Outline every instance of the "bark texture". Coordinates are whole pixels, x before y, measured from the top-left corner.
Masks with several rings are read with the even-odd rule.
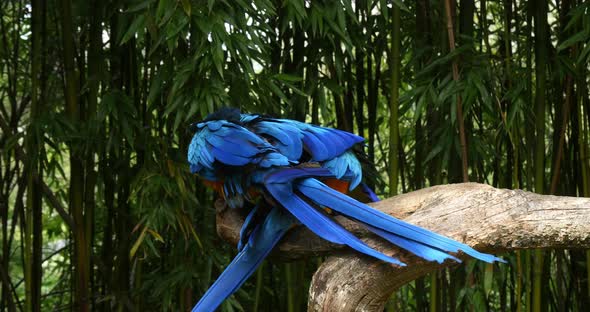
[[[396,217],[465,243],[481,251],[495,253],[521,249],[540,248],[590,248],[590,198],[581,198],[541,195],[519,190],[497,189],[487,185],[470,183],[436,186],[393,197],[371,205],[377,209]],[[273,255],[289,260],[309,255],[332,254],[315,273],[309,292],[308,311],[382,311],[385,303],[390,294],[402,285],[428,273],[457,263],[448,261],[443,264],[425,262],[368,233],[344,218],[336,217],[345,227],[364,239],[370,245],[405,262],[408,266],[400,268],[346,249],[341,246],[325,242],[305,228],[294,228],[283,240]],[[238,211],[222,208],[223,204],[218,204],[218,232],[226,241],[236,243],[243,218]],[[465,260],[464,255],[457,255]]]

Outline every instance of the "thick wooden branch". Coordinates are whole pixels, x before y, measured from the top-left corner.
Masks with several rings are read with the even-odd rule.
[[[493,253],[522,249],[539,248],[590,248],[590,198],[563,197],[540,195],[519,190],[496,189],[490,186],[472,183],[465,183],[433,187],[397,196],[372,205],[376,209],[468,244],[481,251]],[[408,266],[400,268],[323,241],[305,229],[294,229],[279,246],[274,255],[289,259],[311,254],[338,254],[327,259],[314,275],[309,295],[308,311],[381,311],[389,295],[401,286],[417,278],[455,263],[450,261],[443,264],[425,262],[367,233],[346,219],[342,224],[365,239],[371,246],[403,260]],[[236,242],[241,219],[235,211],[224,210],[218,216],[218,231],[227,241]]]

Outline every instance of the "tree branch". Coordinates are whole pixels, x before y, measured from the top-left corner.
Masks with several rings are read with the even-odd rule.
[[[432,187],[394,197],[371,205],[381,211],[465,243],[481,251],[493,253],[532,248],[590,248],[590,198],[581,198],[541,195],[518,190],[496,189],[487,185],[472,183],[464,183]],[[402,268],[356,253],[340,246],[328,243],[316,237],[306,229],[295,229],[285,237],[274,254],[282,258],[291,259],[307,255],[339,253],[325,261],[314,275],[310,289],[308,305],[308,311],[381,311],[390,294],[401,286],[426,274],[454,264],[451,260],[441,264],[426,262],[404,251],[397,249],[346,220],[341,223],[348,229],[363,237],[368,244],[375,248],[404,261],[408,265]],[[240,216],[236,211],[227,209],[218,214],[218,231],[224,239],[235,243],[240,224]],[[464,260],[464,255],[457,255]]]

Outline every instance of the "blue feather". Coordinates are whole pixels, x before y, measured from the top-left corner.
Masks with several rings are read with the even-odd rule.
[[[280,143],[274,144],[280,151],[291,160],[299,160],[303,150],[307,151],[311,156],[311,161],[324,161],[329,160],[344,153],[355,145],[364,141],[362,137],[341,130],[316,126],[293,120],[283,119],[277,119],[255,115],[241,114],[241,121],[248,128],[258,134],[262,134],[270,136]],[[292,146],[288,142],[294,142]]]
[[[243,166],[253,162],[253,158],[237,155],[229,153],[223,149],[220,149],[214,146],[211,146],[210,150],[215,159],[219,161],[224,164],[232,166]]]
[[[244,123],[248,123],[253,121],[256,119],[260,118],[260,115],[256,114],[241,114],[240,118],[240,122]]]
[[[304,142],[307,142],[307,148],[311,151],[312,157],[312,161],[325,161],[342,154],[353,147],[355,145],[364,141],[364,138],[350,133],[335,129],[320,127],[298,122],[296,124],[303,132],[304,138]]]
[[[367,184],[363,183],[361,183],[361,188],[362,192],[366,194],[369,198],[371,202],[376,202],[380,201],[379,197],[376,194]]]
[[[225,120],[213,120],[215,121],[210,121],[198,124],[197,127],[201,128],[206,126],[209,130],[215,131],[219,129],[224,125],[229,124],[229,122]]]
[[[339,156],[333,158],[323,163],[322,166],[330,170],[334,175],[338,179],[342,179],[346,175],[348,180],[351,180],[349,190],[352,190],[357,187],[360,183],[362,179],[362,168],[360,163],[352,151],[348,151],[343,154]]]
[[[395,234],[372,226],[366,223],[362,223],[368,230],[387,240],[395,245],[412,253],[428,261],[435,261],[442,264],[445,260],[450,259],[454,260],[460,263],[461,260],[440,250],[421,243],[416,241],[410,240]]]
[[[492,255],[481,253],[466,245],[451,239],[422,228],[394,218],[382,212],[372,208],[332,189],[315,179],[310,178],[299,181],[297,189],[313,201],[320,205],[328,207],[351,218],[355,219],[372,226],[411,240],[448,252],[457,252],[460,250],[469,255],[480,260],[491,263],[495,261],[505,261]]]
[[[277,201],[302,223],[317,235],[331,242],[339,244],[344,244],[360,252],[382,260],[388,262],[402,266],[406,266],[403,262],[383,254],[373,249],[335,222],[321,212],[310,206],[298,196],[292,192],[292,185],[286,184],[267,184],[267,189]]]
[[[239,252],[240,251],[242,250],[247,240],[247,231],[252,228],[253,222],[252,224],[254,217],[255,216],[259,208],[259,204],[256,204],[250,211],[246,217],[242,226],[240,230],[240,237],[237,248]]]
[[[330,170],[326,168],[308,167],[295,167],[291,168],[278,168],[269,172],[264,177],[264,181],[265,185],[267,184],[282,183],[292,183],[296,179],[315,177],[335,178],[334,174]]]
[[[188,158],[189,162],[192,166],[193,172],[200,174],[200,170],[204,168],[213,169],[213,164],[217,161],[225,165],[234,166],[242,166],[250,164],[255,164],[266,168],[274,166],[286,166],[290,164],[289,160],[283,155],[278,152],[276,148],[263,139],[242,126],[223,120],[212,120],[200,123],[197,126],[198,131],[194,135],[188,150]]]
[[[231,132],[227,132],[222,135],[216,134],[218,135],[213,135],[207,136],[206,141],[213,146],[220,149],[225,151],[225,152],[246,157],[251,157],[259,153],[261,149],[252,142],[232,135]]]
[[[303,151],[301,138],[302,136],[298,129],[287,123],[277,122],[261,121],[254,126],[256,133],[265,134],[274,138],[276,142],[275,146],[281,153],[289,158],[289,160],[296,161],[300,159]]]
[[[252,274],[272,249],[284,235],[294,222],[293,217],[279,208],[273,208],[265,220],[263,224],[256,227],[250,236],[249,241],[226,268],[224,271],[199,301],[192,310],[192,312],[207,312],[214,311],[223,301],[237,290]]]
[[[492,255],[481,253],[466,245],[433,232],[394,218],[382,212],[372,208],[330,188],[312,177],[334,177],[329,170],[322,168],[286,168],[276,170],[266,176],[265,181],[266,186],[277,184],[287,185],[296,179],[300,179],[295,184],[298,191],[317,204],[330,208],[344,215],[372,226],[411,240],[416,241],[428,246],[448,252],[456,252],[460,250],[473,257],[486,262],[505,261]]]

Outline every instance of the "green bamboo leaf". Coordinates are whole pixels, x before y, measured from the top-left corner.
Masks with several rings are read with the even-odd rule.
[[[151,229],[147,229],[148,232],[157,240],[163,243],[164,243],[164,240],[160,234],[155,231]]]
[[[160,0],[162,4],[162,8],[161,6],[162,11],[159,11],[157,15],[156,16],[156,22],[157,20],[159,26],[163,26],[164,25],[169,21],[171,17],[175,15],[177,6],[177,2],[176,1],[172,2],[172,0]]]
[[[171,20],[171,22],[167,24],[166,29],[166,40],[169,40],[173,38],[184,29],[186,29],[186,25],[187,25],[189,21],[189,17],[181,13],[180,14],[176,14],[174,19]]]
[[[380,11],[383,16],[383,17],[385,20],[389,20],[389,13],[388,0],[379,0],[379,5]]]
[[[392,2],[397,6],[403,11],[410,13],[410,11],[406,5],[404,4],[402,0],[393,0]]]
[[[137,34],[139,31],[144,29],[145,27],[145,16],[146,15],[142,14],[135,18],[130,26],[120,41],[120,44],[124,44]]]
[[[160,0],[156,9],[155,16],[156,23],[161,27],[162,23],[161,25],[163,18],[166,14],[173,13],[172,4],[173,6],[172,0]]]
[[[289,99],[279,87],[271,81],[267,81],[267,84],[271,91],[280,98],[287,103],[291,103]]]
[[[208,13],[211,14],[213,7],[215,3],[215,0],[208,0],[207,3],[208,9]]]
[[[413,121],[414,123],[419,119],[423,112],[426,106],[427,99],[428,95],[423,93],[424,94],[419,95],[419,97],[417,103],[416,112],[415,112]]]
[[[444,146],[439,142],[439,144],[435,145],[434,148],[431,149],[429,154],[427,156],[424,161],[426,163],[428,162],[435,157],[443,150]]]
[[[141,1],[135,4],[130,6],[125,12],[130,13],[136,12],[142,10],[146,8],[156,0],[143,0],[145,1]]]
[[[163,85],[164,77],[163,73],[159,73],[161,74],[154,76],[151,84],[147,99],[148,106],[152,106],[156,100],[156,96],[157,98],[161,93],[161,92]]]
[[[189,18],[191,16],[192,4],[191,6],[190,0],[181,0],[182,6],[184,11]]]
[[[282,83],[285,85],[296,94],[300,95],[304,97],[308,97],[309,95],[305,93],[301,90],[292,84],[286,81]]]
[[[358,22],[358,20],[354,10],[353,9],[352,5],[352,1],[344,1],[342,2],[348,15],[352,20],[356,25]]]
[[[130,251],[129,255],[131,259],[134,258],[135,255],[139,247],[143,241],[144,240],[147,229],[145,226],[137,240],[132,247]]]
[[[489,94],[487,90],[480,79],[478,79],[479,77],[476,78],[472,80],[472,81],[478,90],[482,103],[489,108],[493,107],[492,101]]]
[[[352,42],[351,42],[349,37],[345,34],[343,29],[341,29],[339,25],[334,22],[331,18],[326,18],[325,20],[330,28],[331,29],[336,32],[339,36],[344,42],[346,44],[352,45]]]
[[[574,27],[576,27],[581,19],[586,15],[586,13],[583,7],[579,7],[574,9],[569,13],[571,13],[571,17],[569,21],[564,29],[564,31],[568,31]]]
[[[562,43],[558,45],[557,50],[561,51],[577,43],[582,42],[586,42],[590,41],[590,32],[587,30],[582,30],[563,41]]]
[[[587,44],[583,50],[581,51],[579,56],[576,62],[578,63],[576,64],[581,64],[581,65],[589,63],[590,59],[590,44]]]

